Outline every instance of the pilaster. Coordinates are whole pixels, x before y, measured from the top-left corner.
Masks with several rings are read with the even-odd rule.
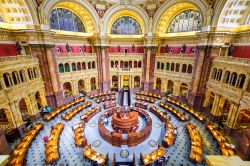
[[[145,50],[144,52],[143,65],[144,69],[143,74],[143,90],[148,91],[152,90],[154,87],[154,80],[153,82],[154,76],[155,61],[156,49],[157,49],[156,46],[147,46],[143,49]]]
[[[212,108],[211,110],[211,114],[214,116],[220,116],[219,105],[220,100],[221,96],[219,94],[215,94]]]
[[[241,106],[237,103],[232,102],[231,105],[228,115],[227,119],[226,124],[230,129],[237,129],[239,127],[238,124],[238,120],[237,122],[239,115],[239,106]]]
[[[60,84],[59,75],[56,62],[55,52],[53,46],[54,45],[47,45],[45,44],[41,45],[37,44],[35,45],[30,45],[32,50],[32,54],[34,54],[39,60],[39,64],[41,72],[42,77],[44,81],[45,86],[46,98],[48,103],[53,109],[63,104],[63,92]]]
[[[110,85],[109,66],[108,51],[108,47],[106,46],[96,46],[97,48],[97,62],[98,66],[99,86],[100,91],[102,91],[102,92],[110,90]]]

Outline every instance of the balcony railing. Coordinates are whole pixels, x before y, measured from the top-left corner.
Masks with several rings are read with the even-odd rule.
[[[130,68],[121,68],[123,72],[124,71],[130,71]]]
[[[178,54],[164,53],[157,53],[156,56],[160,56],[167,57],[165,56],[170,57],[195,57],[195,54],[190,54],[192,53],[188,54],[181,54],[183,53]]]
[[[109,56],[143,56],[143,53],[109,53]]]
[[[94,53],[56,53],[56,56],[59,57],[72,56],[95,56],[98,54]]]
[[[37,60],[37,58],[30,55],[19,55],[17,56],[6,56],[0,57],[0,62],[12,61],[21,60]]]
[[[142,70],[142,68],[120,68],[116,67],[118,68],[110,68],[110,71],[115,72],[141,72]]]
[[[216,56],[218,57],[214,57],[213,61],[216,62],[222,63],[220,62],[226,63],[230,63],[245,64],[249,64],[250,66],[250,59],[244,58],[240,58],[228,56]]]

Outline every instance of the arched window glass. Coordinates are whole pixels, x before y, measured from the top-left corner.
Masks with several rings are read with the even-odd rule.
[[[168,70],[169,72],[170,68],[170,63],[168,61],[166,65],[166,70]]]
[[[174,71],[179,72],[180,68],[180,64],[178,62],[176,65],[176,70]]]
[[[58,66],[59,70],[60,73],[64,73],[64,68],[63,64],[59,64]]]
[[[72,71],[76,71],[76,64],[74,63],[72,63]]]
[[[199,12],[200,11],[191,10],[187,10],[178,14],[171,22],[168,28],[167,32],[183,32],[192,31],[196,31],[200,30],[202,25],[201,16]]]
[[[126,17],[122,17],[115,21],[113,25],[112,24],[111,34],[118,34],[131,35],[135,35],[142,34],[141,28],[139,24],[136,20],[131,17],[125,16]]]
[[[53,9],[50,15],[50,27],[53,29],[69,31],[82,32],[86,32],[85,28],[81,20],[77,15],[70,11],[66,9],[60,8],[55,8],[57,9]]]
[[[65,66],[65,72],[70,72],[70,67],[68,63],[66,63]]]
[[[95,62],[93,60],[92,64],[92,68],[95,69]]]

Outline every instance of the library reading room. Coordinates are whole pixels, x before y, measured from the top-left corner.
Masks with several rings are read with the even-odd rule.
[[[250,0],[0,0],[0,166],[250,166]]]

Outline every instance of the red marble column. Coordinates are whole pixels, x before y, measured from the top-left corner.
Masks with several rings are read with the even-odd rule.
[[[156,48],[157,47],[152,46],[150,47],[145,47],[144,55],[143,60],[143,74],[142,78],[143,86],[143,90],[148,91],[153,90],[154,78],[155,59],[156,53],[155,54]]]
[[[0,155],[5,155],[9,154],[10,148],[7,141],[4,133],[2,129],[0,127]]]
[[[200,110],[203,104],[204,98],[205,98],[205,94],[206,84],[208,80],[211,68],[212,62],[212,58],[211,54],[212,50],[212,47],[208,46],[201,46],[198,51],[196,55],[196,60],[194,69],[193,73],[191,90],[189,91],[188,102],[188,103],[192,105],[195,109]]]
[[[63,104],[63,92],[60,83],[59,78],[59,74],[55,58],[55,52],[52,46],[50,45],[32,45],[31,48],[32,55],[36,55],[39,60],[39,65],[41,73],[44,83],[45,87],[46,97],[48,103],[53,109]]]
[[[102,46],[97,46],[97,58],[98,72],[99,84],[99,88],[101,92],[108,91],[110,90],[110,81],[109,66],[108,51],[108,47]]]

